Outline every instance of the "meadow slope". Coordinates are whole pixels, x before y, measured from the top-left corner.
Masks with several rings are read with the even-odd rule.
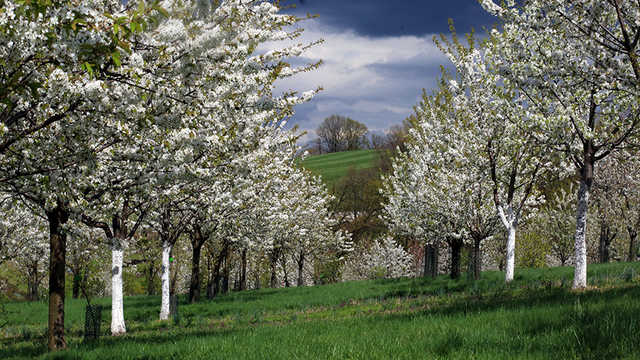
[[[302,166],[316,175],[320,175],[329,188],[342,178],[348,174],[349,169],[353,168],[357,170],[373,168],[377,166],[377,162],[379,158],[379,154],[377,150],[357,150],[310,156],[301,162]]]
[[[587,359],[640,358],[640,263],[618,263],[589,266],[590,290],[575,293],[570,290],[572,268],[534,269],[518,269],[515,282],[507,286],[502,281],[503,273],[485,271],[481,280],[475,282],[465,279],[455,281],[443,276],[436,279],[407,279],[362,281],[303,288],[267,289],[234,293],[194,305],[180,304],[180,323],[158,321],[159,296],[125,297],[125,315],[129,333],[117,338],[105,336],[98,341],[86,342],[82,341],[84,300],[68,300],[66,306],[66,325],[69,350],[55,354],[47,353],[45,339],[47,305],[42,302],[13,302],[5,305],[9,323],[0,332],[0,359],[34,358],[57,359],[351,359],[470,359]],[[104,305],[102,329],[106,336],[109,327],[109,299],[99,299],[95,302]]]

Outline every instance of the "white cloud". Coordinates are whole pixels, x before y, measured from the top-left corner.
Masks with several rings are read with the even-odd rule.
[[[322,59],[324,63],[319,69],[278,82],[276,91],[293,90],[303,91],[321,86],[325,90],[311,103],[299,108],[293,122],[299,124],[303,130],[314,130],[323,119],[332,114],[339,114],[351,117],[366,124],[372,130],[383,130],[407,117],[421,95],[422,89],[435,86],[440,64],[447,64],[448,60],[434,44],[431,35],[421,37],[413,36],[383,37],[378,38],[363,36],[351,31],[343,31],[327,26],[316,20],[301,23],[305,28],[304,35],[295,42],[307,43],[322,38],[325,42],[310,49],[300,61],[313,62]],[[307,139],[314,135],[311,131]]]

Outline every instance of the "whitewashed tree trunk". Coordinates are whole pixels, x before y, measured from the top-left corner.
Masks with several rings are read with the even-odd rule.
[[[587,259],[586,238],[587,222],[588,204],[590,192],[589,186],[583,181],[581,180],[578,194],[577,217],[575,239],[575,267],[574,274],[573,289],[579,289],[587,287]]]
[[[517,217],[510,205],[509,207],[508,205],[506,213],[502,207],[498,207],[498,212],[501,220],[507,231],[506,265],[505,282],[510,282],[514,279],[515,265],[515,248],[517,225]]]
[[[113,239],[112,248],[112,273],[111,277],[112,283],[111,332],[114,336],[126,333],[123,309],[123,283],[122,272],[124,251],[123,248],[117,239]]]
[[[170,263],[169,259],[172,246],[164,242],[162,252],[162,263],[161,284],[162,292],[161,303],[160,320],[168,320],[169,316],[170,306]]]
[[[514,279],[515,261],[515,250],[516,232],[516,228],[515,224],[510,224],[508,227],[507,250],[506,248],[507,253],[506,260],[506,270],[505,281],[508,282],[512,281]]]

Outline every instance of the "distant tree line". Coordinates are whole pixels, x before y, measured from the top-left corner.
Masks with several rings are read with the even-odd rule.
[[[405,148],[405,142],[411,122],[410,118],[406,120],[400,125],[393,125],[385,133],[376,133],[370,132],[366,125],[360,122],[344,116],[338,115],[332,115],[326,118],[316,129],[316,133],[318,137],[307,144],[307,150],[313,154],[331,153],[345,151],[369,149],[384,150],[394,150],[398,148],[403,152]]]

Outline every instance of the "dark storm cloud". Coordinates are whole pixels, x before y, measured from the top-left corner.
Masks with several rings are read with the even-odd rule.
[[[362,35],[378,37],[383,36],[420,35],[438,33],[448,33],[448,19],[452,18],[457,31],[461,33],[469,32],[472,27],[478,32],[482,31],[483,26],[490,26],[498,20],[487,14],[476,0],[447,0],[443,1],[423,0],[303,0],[287,0],[285,4],[296,4],[296,8],[287,11],[298,14],[310,13],[319,15],[322,22],[337,28],[351,29]]]
[[[278,82],[279,90],[307,90],[321,86],[325,89],[309,103],[296,107],[296,113],[290,123],[310,133],[302,140],[302,144],[315,136],[315,130],[323,119],[333,114],[347,116],[364,123],[371,131],[380,132],[400,122],[413,112],[413,106],[419,102],[423,88],[429,93],[437,86],[440,75],[440,66],[452,67],[447,58],[434,44],[432,39],[435,34],[449,34],[448,18],[453,18],[458,33],[463,34],[473,27],[481,34],[483,26],[490,26],[496,20],[488,15],[475,0],[422,1],[414,0],[306,0],[302,3],[297,0],[298,8],[286,10],[300,15],[306,13],[319,14],[320,18],[300,23],[306,29],[302,37],[302,42],[308,42],[323,38],[325,42],[307,52],[304,59],[295,59],[296,64],[312,62],[322,59],[325,63],[320,69]],[[287,0],[289,4],[295,0]]]

